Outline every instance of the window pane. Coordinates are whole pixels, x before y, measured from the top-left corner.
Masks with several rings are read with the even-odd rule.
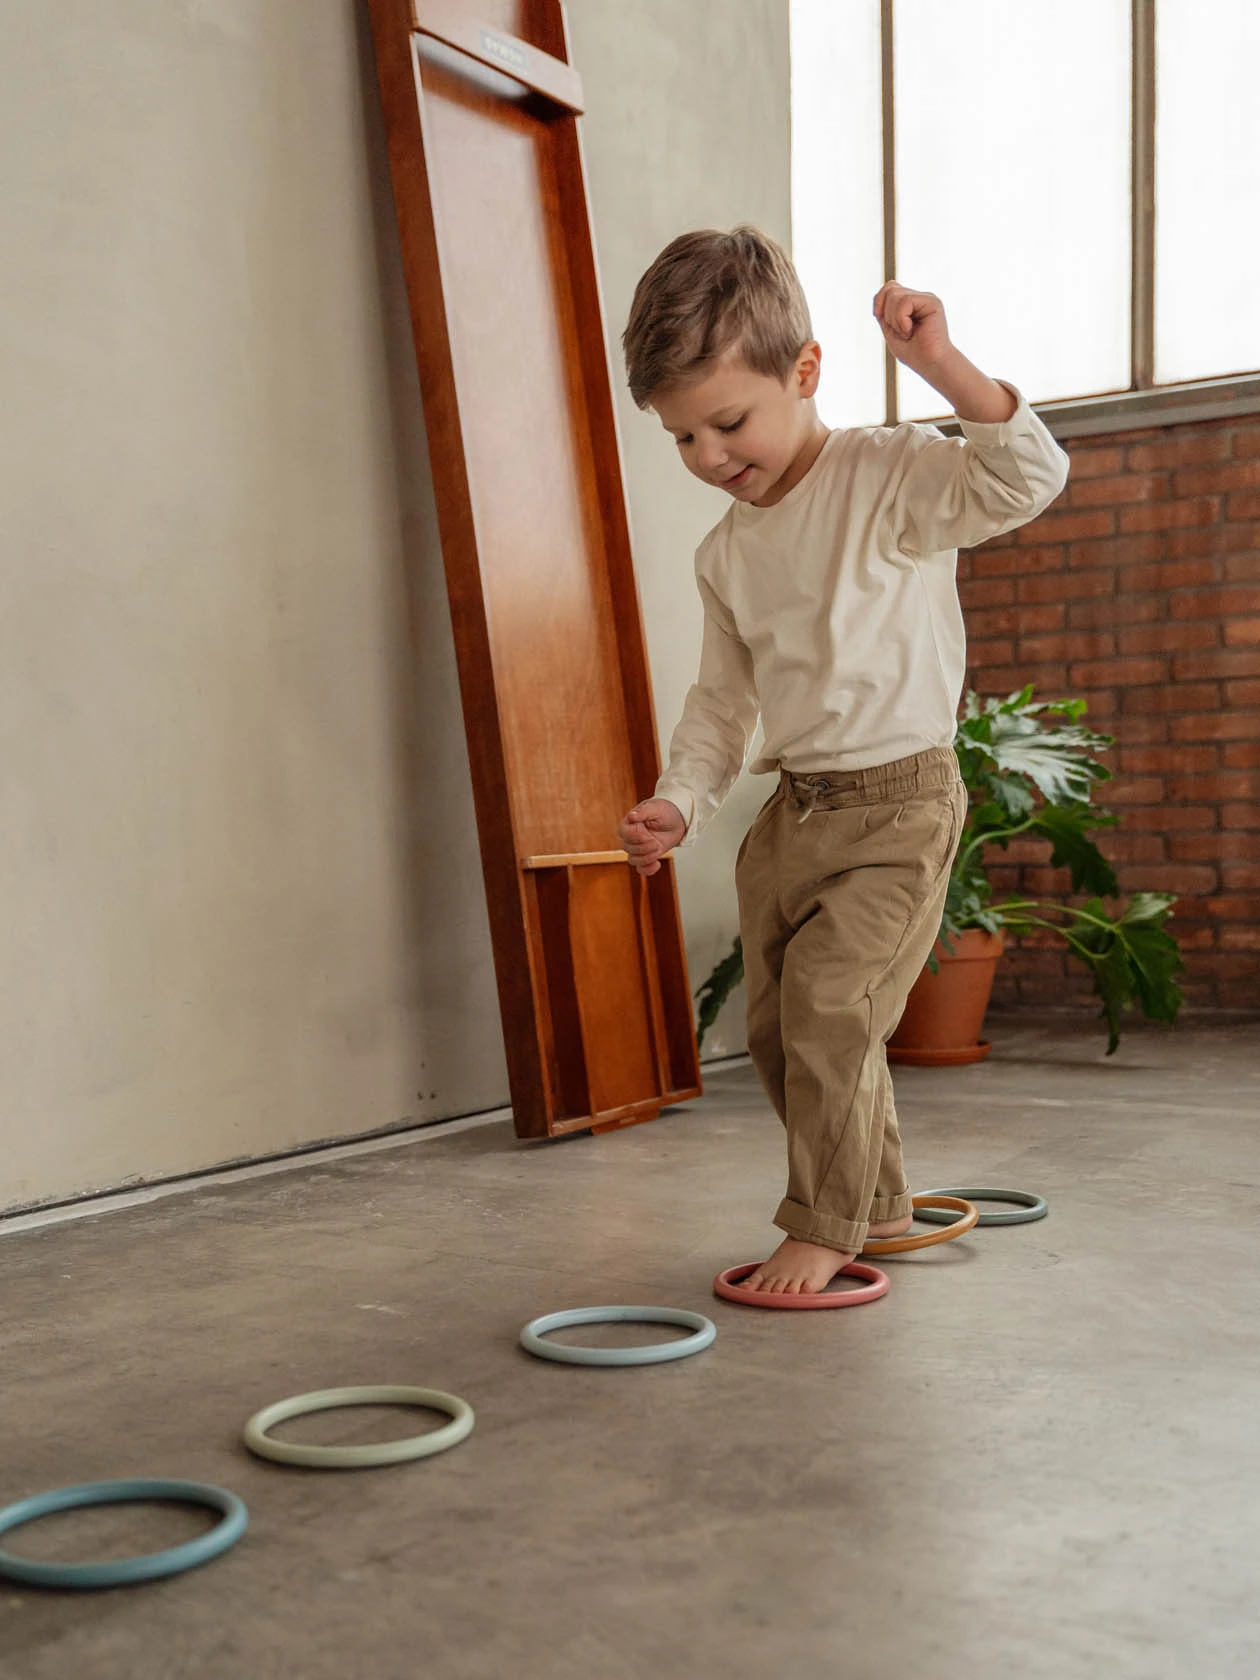
[[[829,425],[881,423],[884,417],[883,342],[869,310],[882,281],[882,176],[879,2],[868,0],[791,0],[793,255],[810,304],[814,330],[823,348],[823,373],[818,397],[820,413]]]
[[[1041,401],[1129,388],[1130,380],[1130,21],[1128,0],[1056,0],[1054,5],[1014,5],[1005,0],[897,0],[894,5],[898,280],[942,296],[955,343],[985,371],[1016,383],[1030,400]],[[942,398],[903,368],[899,372],[900,413],[907,418],[943,413]]]
[[[1260,10],[1251,0],[1169,0],[1161,0],[1157,8],[1156,323],[1156,379],[1171,382],[1256,370],[1260,365],[1260,318],[1256,305],[1260,274]]]

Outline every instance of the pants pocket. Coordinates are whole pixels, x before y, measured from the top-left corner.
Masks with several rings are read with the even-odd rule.
[[[957,852],[968,807],[968,799],[965,787],[960,781],[950,790],[948,819],[942,826],[944,833],[944,843],[938,862],[938,868],[947,868],[951,866]]]
[[[964,786],[960,783],[942,792],[923,796],[908,803],[902,810],[908,815],[913,813],[934,824],[932,842],[924,848],[923,857],[928,873],[933,877],[951,864],[958,847],[967,807],[967,798]]]
[[[736,861],[736,869],[743,863],[749,846],[754,837],[764,826],[773,809],[781,804],[785,795],[783,786],[780,782],[754,818],[738,849]]]

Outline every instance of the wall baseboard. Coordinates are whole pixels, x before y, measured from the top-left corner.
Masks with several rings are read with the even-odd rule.
[[[394,1129],[344,1143],[319,1143],[271,1156],[149,1182],[133,1188],[96,1192],[74,1199],[0,1213],[0,1237],[71,1220],[114,1212],[214,1185],[228,1184],[401,1147],[436,1137],[444,1137],[511,1118],[511,1107],[504,1107],[423,1125]]]

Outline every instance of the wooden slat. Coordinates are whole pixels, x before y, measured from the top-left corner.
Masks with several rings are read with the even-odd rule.
[[[644,896],[651,920],[654,979],[667,1043],[670,1101],[680,1101],[703,1094],[693,1020],[692,999],[681,928],[676,876],[673,865],[668,859],[660,872],[644,881]]]
[[[623,866],[570,872],[569,935],[591,1113],[595,1118],[627,1105],[658,1100],[661,1082],[657,1064],[649,980],[638,961],[639,938],[636,923],[637,878]]]
[[[627,862],[627,855],[623,850],[595,851],[533,856],[521,859],[521,867],[526,870],[561,868],[577,865],[593,865],[623,863]]]
[[[572,67],[515,36],[497,29],[436,0],[411,0],[414,29],[489,68],[499,72],[575,116],[583,112],[582,82]]]
[[[613,395],[614,377],[604,332],[581,333],[575,346],[581,362],[587,401],[588,436],[593,457],[601,523],[602,554],[614,623],[614,650],[626,694],[634,699],[625,714],[635,791],[631,803],[651,795],[659,774],[659,736],[652,694],[641,603],[630,538],[629,519],[621,467],[621,445]],[[602,321],[604,312],[594,245],[579,122],[563,124],[556,131],[555,157],[559,192],[575,209],[568,219],[569,270],[577,306],[583,318]]]
[[[550,1085],[547,1095],[547,1114],[551,1119],[589,1115],[591,1104],[586,1054],[570,933],[572,876],[568,870],[537,872],[525,878],[528,896],[537,907],[536,939],[543,958],[536,995],[536,1022]]]
[[[650,901],[650,877],[638,877],[633,884],[636,927],[643,985],[650,1012],[653,1047],[660,1089],[667,1089],[673,1082],[670,1061],[668,1028],[663,1009],[660,967],[656,952]]]
[[[652,1099],[629,1104],[591,1116],[579,1121],[559,1121],[552,1128],[557,1136],[586,1129],[597,1132],[622,1128],[630,1124],[654,1120],[658,1115],[663,1105],[661,1099]]]

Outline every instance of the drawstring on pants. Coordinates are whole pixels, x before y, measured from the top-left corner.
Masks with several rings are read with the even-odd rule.
[[[797,821],[797,826],[803,825],[807,819],[817,811],[831,795],[856,785],[857,777],[851,774],[834,779],[822,775],[794,776],[789,773],[790,790],[794,801],[803,805],[804,809]]]

